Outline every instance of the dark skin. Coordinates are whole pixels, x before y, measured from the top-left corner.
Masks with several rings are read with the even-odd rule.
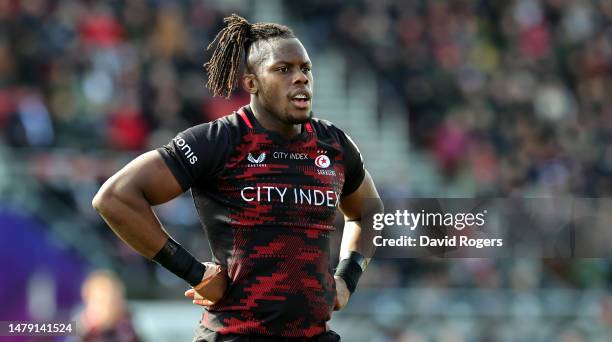
[[[133,160],[105,182],[92,201],[93,206],[118,236],[140,254],[150,259],[163,247],[169,236],[152,210],[152,206],[168,202],[183,193],[182,189],[157,151],[149,151]],[[250,105],[259,123],[265,128],[289,138],[300,133],[301,124],[308,121],[311,115],[312,83],[311,64],[305,49],[296,38],[259,42],[252,46],[249,55],[247,72],[243,77],[243,85],[251,95]],[[344,215],[346,222],[341,245],[341,257],[351,251],[357,251],[369,258],[373,253],[371,241],[373,229],[363,229],[359,218],[366,215],[361,211],[365,198],[380,198],[370,176],[366,170],[366,175],[360,187],[350,195],[341,198],[340,209]],[[343,279],[336,277],[337,298],[334,310],[340,310],[347,304],[350,294]],[[205,299],[207,293],[199,293],[191,289],[184,294],[193,300],[194,304],[209,305],[213,303]],[[309,94],[309,101],[292,101],[292,97],[297,93]],[[203,278],[208,276],[210,267]]]
[[[311,72],[312,64],[305,49],[297,38],[277,39],[256,42],[250,49],[247,61],[247,72],[243,77],[243,85],[246,91],[251,94],[250,106],[255,116],[261,125],[267,129],[281,134],[289,138],[300,133],[301,125],[311,119],[313,77]],[[291,101],[292,96],[300,92],[304,93],[309,99],[302,108],[297,106]]]

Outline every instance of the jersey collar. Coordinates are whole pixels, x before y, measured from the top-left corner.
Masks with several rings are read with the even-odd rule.
[[[312,124],[312,119],[305,123],[301,125],[301,132],[295,136],[291,138],[287,138],[280,134],[266,129],[260,124],[254,115],[249,105],[247,105],[240,108],[237,112],[249,129],[255,131],[253,132],[262,133],[268,135],[272,140],[278,143],[289,143],[297,141],[303,141],[308,140],[315,135],[314,128]]]

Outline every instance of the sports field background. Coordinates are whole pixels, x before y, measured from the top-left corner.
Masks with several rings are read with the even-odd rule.
[[[355,139],[383,197],[608,197],[612,191],[612,2],[603,0],[421,1],[384,0],[352,1],[161,1],[0,1],[0,321],[66,319],[79,316],[81,284],[90,271],[101,268],[115,271],[124,283],[135,329],[146,341],[189,340],[200,315],[182,295],[186,283],[136,254],[118,240],[91,208],[91,199],[103,181],[139,153],[161,146],[189,126],[223,116],[249,101],[243,91],[228,100],[210,97],[202,65],[210,57],[205,48],[222,26],[222,18],[234,12],[254,21],[272,21],[289,25],[303,42],[313,62],[315,115],[335,122]],[[530,258],[499,259],[432,259],[374,260],[346,310],[335,315],[330,325],[348,341],[604,341],[612,338],[612,265],[608,259],[545,260]],[[210,260],[210,250],[188,194],[155,209],[168,231],[202,260]]]

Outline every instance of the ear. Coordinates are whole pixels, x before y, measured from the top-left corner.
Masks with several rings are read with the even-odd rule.
[[[246,91],[250,94],[257,94],[259,85],[258,86],[258,81],[256,78],[255,74],[250,73],[246,73],[243,77],[243,86]]]

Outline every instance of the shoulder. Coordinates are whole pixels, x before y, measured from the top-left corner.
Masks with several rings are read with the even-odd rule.
[[[192,128],[205,129],[215,129],[226,133],[230,133],[240,128],[240,120],[236,113],[232,113],[209,122],[202,123],[192,127]]]
[[[327,120],[318,118],[312,118],[311,122],[317,134],[320,139],[331,139],[337,141],[341,138],[346,135],[343,130],[331,122]]]
[[[220,140],[226,142],[230,142],[239,137],[242,129],[241,123],[236,113],[232,113],[212,121],[192,126],[182,133],[187,133],[194,136],[196,139],[208,141]]]
[[[314,118],[311,121],[314,128],[317,133],[318,139],[323,141],[332,143],[335,142],[339,143],[343,146],[350,145],[355,145],[354,141],[351,138],[347,133],[336,125],[329,121],[324,119]]]
[[[233,112],[231,113],[226,115],[215,120],[210,122],[211,124],[213,123],[219,126],[223,126],[225,128],[223,129],[232,130],[237,130],[241,129],[244,124],[244,123],[239,117],[238,113],[237,112]]]

